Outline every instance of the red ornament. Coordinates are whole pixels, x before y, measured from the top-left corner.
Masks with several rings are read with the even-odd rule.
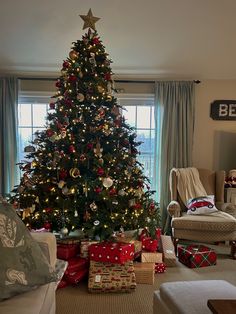
[[[50,107],[50,109],[55,109],[55,103],[51,102],[49,105]]]
[[[46,133],[48,137],[50,137],[54,134],[53,130],[49,129],[47,129]]]
[[[109,194],[112,195],[116,195],[117,194],[117,190],[115,188],[111,188],[109,191]]]
[[[96,44],[95,45],[100,43],[100,42],[99,38],[95,37],[94,37],[92,41],[94,43],[92,44]]]
[[[65,99],[65,104],[68,106],[72,106],[72,104],[73,104],[71,99]]]
[[[51,223],[49,223],[48,221],[44,223],[43,228],[47,229],[48,230],[52,229],[51,228]]]
[[[50,213],[54,210],[53,209],[49,207],[44,209],[46,212],[46,213]]]
[[[135,209],[140,209],[142,207],[140,203],[136,203],[134,206]]]
[[[63,68],[68,68],[70,64],[69,63],[68,61],[64,61],[63,64]]]
[[[61,87],[61,82],[58,80],[55,84],[56,87],[59,88]]]
[[[111,74],[110,73],[106,73],[104,76],[105,80],[110,81],[111,81]]]
[[[74,75],[70,75],[68,79],[69,82],[72,83],[77,81],[77,77]]]
[[[90,151],[93,147],[93,144],[92,143],[89,143],[88,142],[87,147]]]
[[[98,187],[97,186],[94,190],[95,192],[99,194],[100,193],[102,192],[102,188]]]
[[[76,150],[75,149],[74,145],[70,145],[69,148],[69,152],[71,153],[75,153]]]
[[[63,169],[61,169],[59,173],[59,178],[62,180],[64,180],[67,176],[68,175],[67,170]]]
[[[102,168],[98,168],[97,170],[97,174],[100,176],[102,176],[104,173],[104,169]]]

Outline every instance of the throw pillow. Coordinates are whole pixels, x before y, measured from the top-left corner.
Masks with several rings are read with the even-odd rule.
[[[210,214],[219,210],[215,207],[214,199],[214,195],[207,195],[209,196],[205,196],[194,198],[189,200],[187,204],[187,214],[194,215],[199,215]]]
[[[29,231],[24,224],[11,205],[6,203],[0,203],[0,301],[7,299],[15,295],[31,290],[39,285],[42,285],[57,280],[57,275],[49,264],[39,245],[32,237]]]

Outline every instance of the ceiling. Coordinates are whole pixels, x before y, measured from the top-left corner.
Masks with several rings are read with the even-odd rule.
[[[112,69],[116,76],[124,78],[132,78],[207,79],[236,79],[236,0],[134,0],[130,1],[126,0],[65,0],[9,0],[1,1],[0,18],[0,75],[16,74],[21,76],[46,77],[58,75],[61,68],[62,61],[67,58],[72,42],[82,38],[84,33],[82,20],[79,15],[86,15],[89,9],[92,9],[93,15],[101,18],[96,24],[97,30],[113,62]]]

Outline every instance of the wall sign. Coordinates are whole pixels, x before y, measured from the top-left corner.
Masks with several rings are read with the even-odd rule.
[[[213,120],[236,120],[236,100],[216,100],[211,103],[211,107],[210,116]]]

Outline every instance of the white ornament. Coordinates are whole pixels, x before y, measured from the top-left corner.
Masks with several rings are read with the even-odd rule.
[[[79,211],[75,210],[74,215],[74,217],[78,217],[78,212]]]
[[[106,188],[108,188],[112,186],[113,184],[113,180],[109,177],[105,178],[103,180],[103,186]]]
[[[60,232],[62,236],[66,236],[68,233],[69,232],[67,228],[65,227],[63,227],[60,231]]]

